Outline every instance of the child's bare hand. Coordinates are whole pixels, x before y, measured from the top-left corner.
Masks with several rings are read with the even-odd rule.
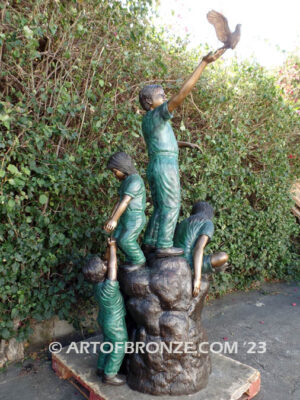
[[[113,219],[109,219],[111,220],[108,220],[104,226],[104,230],[109,233],[110,232],[111,232],[116,228],[117,224],[117,222]]]
[[[107,241],[109,246],[111,246],[115,247],[116,245],[116,239],[114,238],[108,238]]]
[[[193,297],[197,297],[200,291],[201,283],[201,279],[194,279],[193,286]]]
[[[207,55],[203,57],[203,61],[208,62],[206,63],[211,63],[217,60],[226,50],[226,48],[220,48],[213,53],[213,52],[208,53]]]

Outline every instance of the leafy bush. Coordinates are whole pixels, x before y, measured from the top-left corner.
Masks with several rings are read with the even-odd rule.
[[[144,144],[140,138],[141,111],[137,101],[138,90],[146,83],[162,82],[168,94],[175,93],[199,60],[202,50],[197,55],[188,53],[183,42],[168,43],[147,22],[149,1],[120,2],[107,0],[79,2],[68,0],[51,2],[16,0],[2,5],[3,27],[0,37],[0,90],[1,94],[0,119],[1,188],[0,263],[0,337],[6,339],[13,335],[13,319],[20,321],[18,336],[22,340],[28,335],[30,318],[45,319],[56,313],[62,318],[75,319],[77,314],[71,312],[75,304],[84,304],[90,293],[90,286],[84,282],[81,272],[81,262],[87,254],[102,252],[106,244],[102,226],[117,195],[115,182],[105,167],[110,154],[121,149],[133,154],[144,179],[147,160]],[[223,274],[215,280],[214,287],[217,294],[233,288],[246,288],[256,280],[295,277],[298,259],[293,250],[289,235],[297,235],[299,231],[289,210],[290,206],[287,194],[292,177],[288,156],[291,151],[290,133],[299,131],[299,117],[280,95],[274,78],[258,65],[247,63],[239,65],[234,61],[226,68],[220,61],[209,67],[184,105],[175,115],[173,125],[179,139],[194,141],[201,145],[202,152],[183,150],[180,156],[183,208],[183,215],[187,215],[193,202],[199,198],[211,201],[216,210],[216,234],[210,248],[229,251],[232,268],[231,274]]]
[[[283,96],[290,105],[293,108],[300,118],[300,58],[294,55],[290,55],[287,59],[283,66],[279,69],[278,74],[278,78],[277,82],[282,92]],[[289,145],[290,143],[291,152],[289,155],[290,164],[293,172],[298,178],[300,175],[300,133],[298,128],[294,131],[290,132]]]

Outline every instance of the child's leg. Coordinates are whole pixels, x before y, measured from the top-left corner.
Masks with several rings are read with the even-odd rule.
[[[204,255],[203,260],[202,273],[204,274],[215,273],[224,271],[224,266],[228,260],[229,257],[228,257],[227,253],[223,252],[218,252],[211,255]]]
[[[143,264],[146,260],[144,255],[137,241],[138,238],[145,224],[146,219],[144,213],[132,213],[125,217],[123,223],[123,229],[119,236],[117,240],[118,245],[125,254],[128,262],[133,265],[138,265]]]
[[[156,179],[157,201],[159,205],[160,212],[159,217],[159,227],[156,248],[169,248],[173,246],[173,239],[181,205],[180,192],[180,183],[178,166],[178,162],[175,157],[167,156],[163,156],[158,158],[156,165]]]
[[[157,238],[159,227],[159,221],[160,209],[159,204],[157,200],[157,195],[155,178],[155,174],[153,173],[155,161],[151,161],[148,167],[147,172],[147,177],[151,192],[151,195],[154,208],[153,212],[149,220],[145,233],[143,243],[150,246],[156,247]]]
[[[160,211],[158,207],[154,205],[154,208],[153,213],[150,218],[148,223],[144,237],[143,243],[150,246],[156,247],[157,238],[159,226],[159,219]]]
[[[100,350],[98,357],[97,365],[97,369],[104,370],[106,361],[109,354],[107,353],[106,353],[108,350],[109,352],[110,347],[108,343],[106,343],[103,347],[103,349],[105,352],[103,352]],[[107,338],[105,336],[102,343],[107,342],[108,342]]]
[[[212,273],[213,271],[212,265],[211,262],[211,255],[204,255],[203,259],[202,272],[203,274]]]
[[[225,268],[222,269],[227,262],[229,258],[228,254],[225,252],[218,252],[211,255],[211,260],[210,260],[213,270],[213,272],[221,271]]]
[[[158,248],[169,248],[173,246],[173,239],[174,233],[180,210],[180,205],[175,208],[171,208],[164,206],[161,208],[159,218],[159,227],[156,246]]]
[[[109,340],[113,345],[113,350],[108,356],[106,360],[104,370],[104,374],[108,376],[113,376],[117,374],[120,368],[124,358],[125,354],[125,347],[128,340],[127,330],[125,320],[124,318],[115,321],[111,321],[114,323],[109,326],[105,327],[109,334]]]

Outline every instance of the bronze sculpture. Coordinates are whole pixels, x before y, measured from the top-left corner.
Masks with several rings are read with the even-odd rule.
[[[144,249],[147,251],[155,250],[157,257],[177,256],[183,254],[183,250],[179,248],[173,247],[173,237],[180,209],[180,187],[178,161],[178,144],[169,121],[172,117],[172,112],[181,105],[184,100],[191,91],[200,77],[206,66],[219,58],[227,49],[223,48],[213,53],[210,53],[204,57],[194,72],[184,83],[179,92],[167,102],[163,88],[159,85],[147,85],[140,92],[139,97],[142,108],[148,112],[143,116],[142,128],[143,136],[147,145],[149,160],[147,171],[147,176],[151,191],[154,208],[154,210],[147,227],[144,239]],[[181,142],[180,146],[192,147],[191,143]]]
[[[239,38],[239,26],[235,35],[230,32],[225,18],[218,14],[219,19],[214,21],[219,39],[224,39],[224,46],[213,53],[211,52],[204,57],[194,72],[184,83],[179,92],[168,101],[161,85],[148,85],[141,90],[139,96],[140,102],[146,113],[143,118],[142,131],[147,147],[149,159],[147,174],[153,200],[154,210],[147,227],[142,248],[147,256],[147,267],[135,271],[125,268],[120,268],[120,280],[122,288],[127,297],[126,305],[135,323],[135,328],[132,333],[134,340],[146,345],[151,342],[160,343],[169,343],[173,341],[189,341],[196,347],[204,342],[206,337],[201,324],[201,313],[209,285],[207,281],[201,281],[201,271],[205,260],[204,269],[216,270],[223,267],[228,258],[227,253],[218,253],[204,257],[204,249],[213,233],[209,228],[211,221],[200,221],[195,237],[192,241],[181,241],[181,235],[173,237],[180,207],[180,188],[178,162],[178,147],[183,145],[177,142],[169,121],[172,117],[172,112],[179,107],[195,85],[207,65],[215,61],[229,48],[234,48]],[[209,353],[197,353],[178,356],[174,354],[132,354],[128,361],[129,368],[128,383],[131,388],[147,393],[158,395],[177,395],[194,393],[206,386],[211,369]],[[189,222],[182,237],[186,237],[190,227]],[[223,31],[219,27],[220,17],[223,17]],[[192,267],[196,270],[192,279]],[[228,36],[220,36],[221,31]],[[184,257],[178,257],[184,252]],[[188,263],[192,256],[192,263]],[[191,251],[187,251],[188,246]]]
[[[199,201],[194,204],[190,217],[185,219],[177,226],[174,239],[175,245],[184,248],[184,255],[194,273],[193,290],[193,296],[195,297],[199,294],[201,283],[201,277],[202,273],[210,273],[222,271],[228,259],[228,255],[224,252],[220,252],[210,255],[204,255],[204,250],[209,241],[211,240],[214,232],[214,225],[212,221],[214,213],[212,206],[208,203],[203,201]]]
[[[145,393],[161,396],[165,395],[176,396],[196,393],[207,385],[211,369],[211,363],[208,345],[208,338],[201,322],[201,314],[209,286],[206,280],[202,279],[200,291],[197,297],[192,297],[192,270],[184,257],[170,257],[158,258],[154,256],[147,261],[147,267],[132,271],[119,267],[119,279],[122,290],[125,295],[126,308],[132,319],[131,340],[144,346],[144,351],[139,351],[128,355],[127,372],[128,370],[127,382],[130,388]],[[192,350],[190,351],[186,349],[187,344]],[[155,352],[155,347],[160,350]]]
[[[108,160],[108,167],[121,182],[119,192],[120,198],[104,228],[107,232],[112,234],[115,238],[109,239],[110,251],[109,263],[111,271],[104,284],[94,280],[96,286],[100,288],[95,297],[99,305],[104,307],[99,313],[98,320],[103,329],[104,339],[114,344],[117,339],[122,342],[126,341],[127,334],[124,319],[125,312],[122,297],[116,289],[111,295],[111,300],[118,297],[118,318],[114,320],[110,318],[110,314],[114,315],[114,310],[106,308],[100,293],[106,282],[112,281],[116,282],[116,242],[126,256],[126,263],[120,267],[119,277],[127,308],[132,319],[131,339],[142,344],[169,344],[173,342],[191,343],[196,348],[207,342],[206,334],[201,324],[201,313],[209,285],[205,279],[201,280],[201,274],[221,270],[228,259],[227,253],[220,252],[208,256],[204,254],[204,250],[214,231],[212,220],[212,208],[205,202],[196,203],[190,217],[180,223],[175,230],[181,204],[178,159],[178,147],[197,147],[198,145],[186,142],[177,142],[169,121],[172,117],[172,112],[181,105],[193,88],[208,64],[214,62],[229,48],[234,48],[239,40],[240,25],[233,34],[229,30],[227,20],[222,14],[212,11],[208,15],[208,21],[214,25],[219,39],[225,44],[222,48],[205,55],[191,76],[185,81],[180,90],[167,101],[163,88],[159,85],[147,85],[140,92],[139,97],[141,105],[146,112],[143,118],[142,131],[147,147],[149,159],[147,176],[151,191],[154,209],[146,230],[142,248],[147,258],[147,262],[137,240],[145,224],[145,188],[142,178],[138,175],[130,156],[123,152],[116,153]],[[158,395],[178,395],[195,393],[206,386],[211,369],[209,351],[179,354],[166,352],[159,353],[147,352],[129,354],[128,359],[128,383],[131,388],[147,393]],[[111,360],[109,368],[101,353],[98,362],[98,374],[104,377],[102,381],[116,385],[124,383],[124,379],[117,374],[124,356],[123,350]],[[93,273],[86,269],[84,275],[92,277]],[[116,335],[120,326],[121,336]]]
[[[117,240],[118,246],[126,256],[126,262],[133,268],[137,268],[141,266],[145,263],[145,257],[137,241],[139,235],[144,227],[146,220],[144,211],[146,204],[146,193],[144,183],[142,179],[135,168],[132,158],[124,152],[118,152],[111,156],[107,166],[114,174],[117,179],[122,182],[119,191],[120,198],[114,209],[110,218],[103,227],[109,233],[113,232],[113,236]]]
[[[212,10],[206,15],[208,20],[215,28],[217,36],[220,41],[224,43],[223,49],[227,49],[229,48],[233,49],[235,48],[240,39],[241,31],[241,24],[237,24],[234,32],[232,33],[229,28],[227,20],[222,13]]]
[[[94,289],[94,296],[99,307],[99,311],[97,320],[102,329],[104,339],[105,347],[98,356],[97,373],[102,379],[103,383],[118,386],[123,384],[127,381],[124,377],[118,374],[120,368],[125,354],[125,345],[128,340],[127,330],[125,320],[126,313],[123,298],[119,289],[119,283],[117,279],[117,271],[116,240],[108,238],[109,252],[109,258],[108,262],[104,262],[98,257],[94,257],[87,262],[83,269],[84,277],[93,283]],[[111,345],[111,350],[109,353],[109,342]]]

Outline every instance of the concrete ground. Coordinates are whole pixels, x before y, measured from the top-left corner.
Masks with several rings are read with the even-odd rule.
[[[279,283],[277,284],[265,284],[261,289],[248,292],[233,293],[208,303],[204,309],[203,322],[214,351],[219,351],[223,348],[222,354],[258,369],[261,373],[262,384],[261,391],[254,399],[259,400],[300,400],[300,284]],[[51,368],[51,361],[45,360],[27,360],[22,364],[11,365],[0,374],[0,400],[69,400],[83,400],[84,398],[71,384],[56,377]],[[154,395],[153,399],[160,399]]]

